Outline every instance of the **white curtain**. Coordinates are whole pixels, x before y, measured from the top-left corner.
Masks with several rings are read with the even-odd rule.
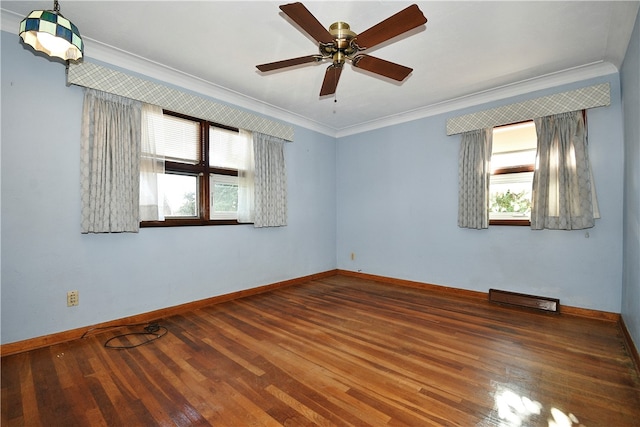
[[[81,154],[81,198],[82,208],[81,229],[82,233],[128,232],[137,232],[139,228],[139,188],[141,136],[141,102],[93,90],[87,89],[85,93],[82,123]]]
[[[490,161],[492,149],[492,129],[482,129],[463,133],[459,154],[459,181],[458,226],[462,228],[485,229],[489,227],[489,195],[490,169]]]
[[[141,115],[141,149],[140,172],[140,221],[164,221],[164,201],[163,192],[158,177],[164,173],[164,128],[162,108],[148,104],[143,104]]]
[[[566,230],[590,228],[595,225],[594,219],[599,217],[594,185],[588,155],[586,129],[582,112],[578,111],[534,119],[538,138],[536,166],[533,181],[531,224],[531,229],[559,229]]]
[[[284,154],[285,140],[275,137],[255,132],[253,133],[254,171],[254,202],[253,217],[254,227],[270,227],[285,226],[287,222],[287,184]]]
[[[252,132],[240,129],[241,154],[242,164],[239,165],[238,172],[238,205],[237,220],[241,223],[253,223],[255,216],[254,188],[255,166],[253,144],[253,137]]]

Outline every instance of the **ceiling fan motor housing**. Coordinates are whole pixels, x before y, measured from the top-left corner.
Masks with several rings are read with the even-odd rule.
[[[332,57],[334,65],[340,66],[344,63],[346,59],[350,59],[359,49],[351,42],[358,35],[350,30],[349,24],[340,21],[332,24],[329,28],[329,32],[334,38],[333,43],[326,44],[320,43],[319,48],[322,55],[328,56]]]

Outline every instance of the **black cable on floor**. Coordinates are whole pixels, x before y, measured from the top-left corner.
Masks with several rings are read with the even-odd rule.
[[[133,327],[147,325],[142,329],[144,331],[121,334],[108,339],[104,344],[104,348],[119,349],[128,349],[133,348],[150,343],[164,336],[168,331],[167,327],[162,326],[155,322],[147,324],[146,323],[132,324],[128,324],[109,326],[92,328],[86,331],[81,337],[81,339],[85,338],[90,332],[98,330],[119,328],[126,327]],[[110,343],[114,340],[130,336],[136,336],[134,335],[151,336],[147,340],[137,344],[127,345],[123,346],[119,345],[111,345]]]
[[[140,332],[134,332],[122,334],[113,337],[107,340],[104,344],[104,348],[117,349],[129,349],[141,346],[149,343],[161,338],[169,332],[167,328],[156,323],[151,323],[144,328],[144,331]],[[129,337],[130,336],[152,336],[146,340],[137,344],[127,345],[110,345],[111,341],[125,337]]]
[[[127,327],[134,327],[139,326],[146,325],[149,323],[140,323],[136,324],[124,324],[108,326],[96,327],[91,328],[84,332],[80,339],[84,339],[86,336],[92,332],[97,331],[103,330],[120,328]]]

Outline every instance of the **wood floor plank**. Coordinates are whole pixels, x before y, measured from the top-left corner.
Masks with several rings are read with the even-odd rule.
[[[253,296],[197,308],[158,321],[169,333],[156,341],[135,348],[116,350],[103,347],[107,339],[123,333],[139,331],[143,326],[125,326],[111,330],[95,331],[79,340],[2,358],[1,399],[1,422],[3,426],[297,426],[543,426],[562,421],[569,426],[637,426],[640,419],[640,377],[625,346],[623,332],[615,322],[524,310],[496,305],[477,298],[342,275],[335,275]],[[147,338],[136,336],[117,340],[133,344]]]

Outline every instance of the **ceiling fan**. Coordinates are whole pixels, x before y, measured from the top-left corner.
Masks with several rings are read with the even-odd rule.
[[[349,24],[342,22],[334,22],[327,31],[302,3],[297,2],[279,6],[283,12],[319,43],[319,54],[304,56],[255,66],[262,72],[266,72],[298,65],[321,62],[329,59],[333,62],[327,68],[319,96],[331,95],[335,93],[343,66],[346,61],[350,61],[353,66],[402,82],[413,70],[408,67],[365,54],[361,52],[426,23],[428,21],[415,3],[361,33],[357,34],[351,31]]]

